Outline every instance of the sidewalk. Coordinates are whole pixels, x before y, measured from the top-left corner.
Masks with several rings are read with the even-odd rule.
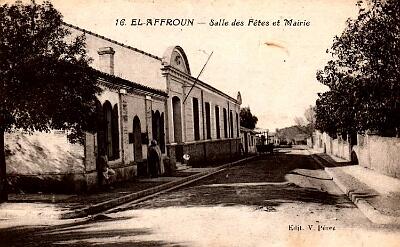
[[[231,166],[237,165],[256,156],[252,156],[230,163],[216,167],[195,168],[191,168],[175,172],[174,175],[169,177],[163,176],[155,178],[142,178],[117,184],[112,189],[105,191],[95,191],[90,194],[71,195],[53,194],[9,194],[9,201],[0,205],[0,225],[2,220],[22,219],[27,217],[32,220],[49,219],[67,219],[84,217],[97,214],[122,204],[136,200],[144,199],[174,189],[181,187],[221,171]]]
[[[319,153],[312,149],[308,149],[312,156],[325,170],[339,187],[357,206],[372,222],[379,224],[400,224],[400,179],[395,178],[384,175],[358,165],[351,165],[350,162],[344,160],[324,153]]]

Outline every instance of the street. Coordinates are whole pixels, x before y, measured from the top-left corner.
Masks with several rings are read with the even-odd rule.
[[[0,246],[47,246],[51,245],[82,246],[104,245],[109,246],[341,246],[377,246],[384,241],[386,246],[394,246],[398,244],[400,229],[394,226],[382,226],[371,223],[353,203],[339,189],[324,170],[312,159],[307,150],[297,149],[282,149],[274,154],[258,157],[254,160],[225,170],[181,189],[165,193],[154,198],[137,204],[126,204],[94,218],[70,221],[56,220],[48,224],[23,225],[0,228]]]

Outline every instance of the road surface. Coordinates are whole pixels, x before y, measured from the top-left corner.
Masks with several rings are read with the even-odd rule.
[[[52,245],[63,246],[230,246],[398,246],[400,229],[394,226],[381,226],[371,223],[341,191],[305,150],[284,149],[272,155],[267,155],[245,164],[228,169],[181,189],[166,193],[138,204],[127,204],[110,213],[104,214],[91,219],[75,221],[59,221],[46,225],[15,226],[0,230],[0,245],[9,246],[47,246]]]

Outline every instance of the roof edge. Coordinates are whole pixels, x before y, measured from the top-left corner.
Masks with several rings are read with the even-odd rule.
[[[63,25],[70,27],[77,30],[94,36],[105,40],[110,42],[128,49],[132,50],[136,52],[141,53],[157,60],[162,61],[162,58],[161,58],[157,56],[141,50],[125,44],[119,42],[106,37],[95,33],[93,32],[79,27],[65,22],[62,22]]]

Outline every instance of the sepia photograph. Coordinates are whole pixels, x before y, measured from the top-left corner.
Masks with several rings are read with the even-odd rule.
[[[209,247],[319,246],[394,247],[400,244],[400,0],[85,0],[0,0],[0,246],[162,246]]]

